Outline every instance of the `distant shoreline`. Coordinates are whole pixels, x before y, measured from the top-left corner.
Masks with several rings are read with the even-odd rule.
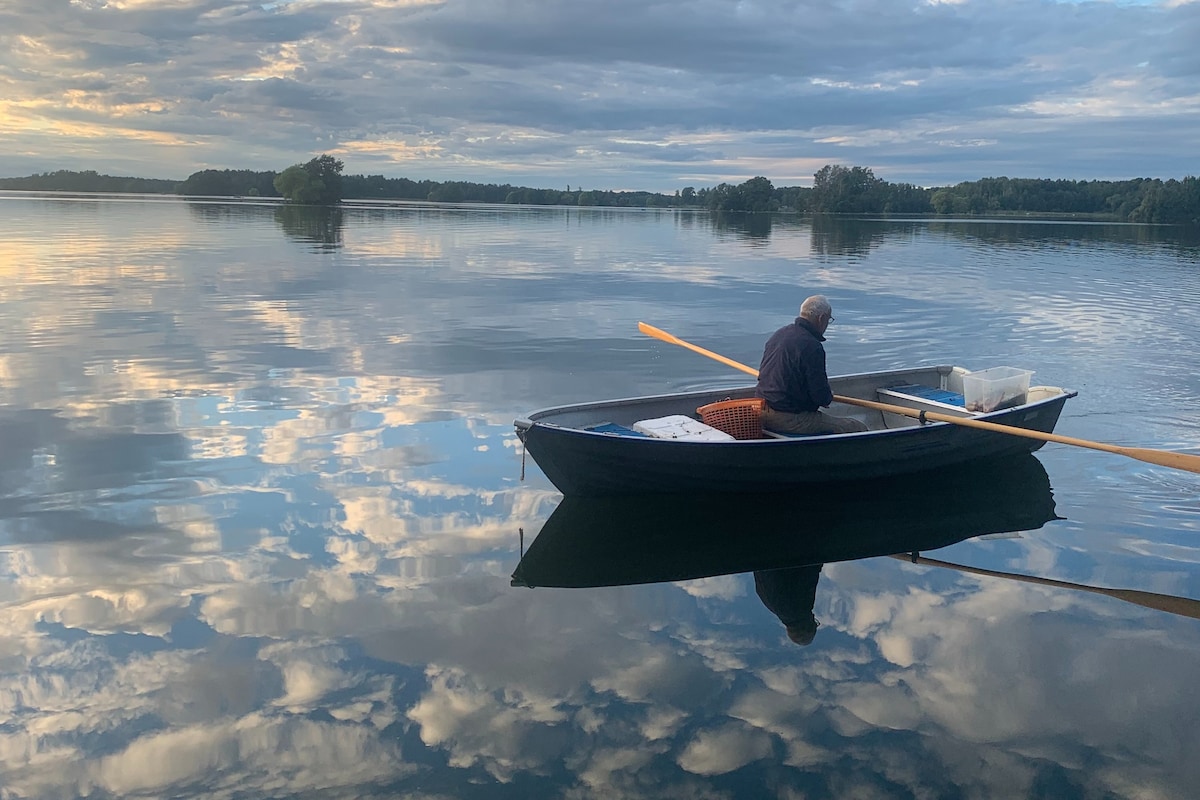
[[[736,213],[824,213],[933,219],[966,218],[1030,219],[1200,226],[1200,178],[1169,179],[1143,178],[1121,181],[1081,181],[1038,179],[985,178],[948,187],[920,187],[909,184],[895,184],[876,178],[869,168],[828,165],[815,174],[813,186],[775,187],[766,177],[756,177],[737,185],[723,183],[710,188],[685,187],[671,194],[635,191],[586,190],[580,187],[561,190],[456,181],[445,182],[337,174],[338,190],[324,198],[327,205],[377,203],[487,204],[497,206],[535,206],[706,210]],[[50,196],[169,196],[226,202],[284,202],[274,183],[280,172],[212,169],[194,173],[182,182],[101,175],[95,172],[60,171],[18,178],[0,178],[0,191],[34,192]]]
[[[1107,214],[1067,212],[992,212],[978,215],[964,214],[941,215],[935,212],[881,213],[780,210],[765,212],[724,212],[711,210],[699,205],[662,208],[631,206],[579,206],[575,204],[532,204],[471,201],[460,202],[381,198],[344,198],[338,206],[306,206],[289,203],[281,197],[233,196],[213,195],[207,196],[160,192],[87,192],[63,190],[17,190],[0,188],[0,196],[94,200],[156,199],[160,198],[191,202],[309,208],[316,210],[327,208],[366,209],[386,207],[459,208],[488,208],[505,209],[528,208],[554,208],[584,211],[648,211],[655,212],[678,211],[697,213],[758,213],[789,216],[805,216],[820,215],[897,220],[907,219],[950,222],[961,219],[973,222],[987,221],[1070,222],[1085,224],[1145,225],[1154,223],[1129,222]]]

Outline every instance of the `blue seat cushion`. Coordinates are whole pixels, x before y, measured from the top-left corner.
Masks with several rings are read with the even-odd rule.
[[[644,438],[651,438],[644,434],[631,428],[614,423],[608,422],[584,428],[590,432],[595,432]]]
[[[891,391],[923,399],[961,407],[965,407],[965,400],[963,395],[943,389],[919,385],[912,384],[899,386],[888,387]]]

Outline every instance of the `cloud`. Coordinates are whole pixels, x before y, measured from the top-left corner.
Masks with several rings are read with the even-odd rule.
[[[138,739],[119,752],[92,763],[88,781],[120,797],[192,790],[210,797],[238,797],[244,793],[315,792],[398,778],[415,770],[401,760],[395,746],[382,740],[368,727],[293,718],[274,718],[251,715],[235,722],[220,722],[147,735]]]
[[[752,762],[769,756],[773,750],[770,739],[759,730],[734,723],[729,723],[719,728],[703,731],[685,746],[679,757],[679,763],[682,768],[695,774],[712,776],[731,772]]]
[[[407,712],[408,717],[419,725],[422,740],[428,745],[449,749],[451,766],[463,768],[480,763],[499,781],[509,783],[519,771],[544,772],[546,764],[557,758],[566,743],[564,737],[539,735],[540,729],[546,726],[557,728],[569,722],[569,718],[556,700],[533,692],[507,691],[501,696],[478,685],[459,670],[440,671],[430,668],[430,691]]]
[[[1041,764],[1057,765],[1091,791],[1133,797],[1140,786],[1166,794],[1197,779],[1191,751],[1173,732],[1185,728],[1191,708],[1160,688],[1186,686],[1194,669],[1194,637],[1172,638],[1169,627],[1147,630],[1115,600],[965,576],[932,591],[912,588],[924,569],[892,562],[830,565],[824,572],[817,611],[824,624],[816,642],[802,652],[768,634],[777,625],[754,596],[696,597],[676,583],[585,592],[497,591],[498,579],[429,571],[397,584],[389,572],[348,580],[338,563],[306,563],[300,576],[264,573],[215,592],[202,572],[175,572],[180,589],[208,596],[195,613],[215,627],[212,643],[199,651],[165,639],[129,647],[102,636],[26,638],[7,625],[0,685],[0,763],[13,790],[31,796],[66,796],[79,786],[126,796],[190,793],[226,798],[241,793],[407,786],[430,757],[446,760],[446,775],[473,780],[550,779],[603,796],[709,796],[716,791],[709,779],[739,771],[749,781],[761,780],[778,760],[859,795],[956,786],[991,795],[1004,786],[1023,791],[1036,784]],[[395,723],[410,724],[425,749],[399,751]],[[1146,657],[1156,663],[1156,683],[1142,681]],[[368,543],[381,563],[390,542]],[[1080,644],[1100,621],[1106,634]],[[247,564],[231,573],[255,576]],[[1030,561],[1046,557],[1033,545]]]
[[[120,167],[126,174],[181,178],[203,167],[279,169],[321,151],[345,157],[348,171],[447,180],[666,190],[745,179],[773,166],[772,181],[808,182],[817,163],[865,164],[889,180],[942,185],[1001,173],[1029,177],[1173,177],[1188,158],[1198,107],[1200,13],[1195,3],[958,3],[835,5],[793,0],[560,3],[547,0],[452,0],[428,2],[302,0],[250,6],[223,0],[183,3],[82,1],[6,8],[0,17],[0,78],[5,86],[2,174],[34,169]],[[1153,133],[1155,148],[1136,146]],[[961,143],[988,143],[965,153]]]
[[[507,585],[519,527],[543,520],[554,491],[477,485],[501,470],[443,463],[441,436],[485,459],[513,437],[502,405],[538,393],[491,362],[503,351],[549,366],[545,351],[571,355],[577,345],[545,336],[532,345],[513,331],[504,286],[546,298],[538,276],[520,268],[510,285],[488,279],[509,234],[502,233],[444,292],[460,293],[469,282],[470,330],[433,331],[420,309],[397,308],[386,338],[358,323],[381,280],[435,281],[412,270],[401,279],[377,273],[321,299],[334,313],[314,315],[313,285],[352,279],[269,262],[255,278],[259,300],[215,326],[205,300],[188,295],[197,284],[230,279],[218,267],[175,276],[156,268],[153,238],[138,238],[115,264],[104,251],[83,251],[69,282],[29,254],[31,280],[4,288],[44,340],[35,359],[13,359],[14,385],[39,408],[3,414],[3,487],[20,489],[3,504],[6,580],[0,584],[0,757],[7,788],[32,796],[296,793],[393,787],[433,760],[449,782],[550,777],[599,796],[704,796],[723,774],[758,779],[782,763],[830,778],[850,794],[959,785],[994,795],[1000,786],[1033,787],[1040,769],[1059,769],[1096,790],[1131,795],[1139,784],[1165,795],[1196,778],[1192,753],[1171,732],[1187,729],[1192,709],[1167,688],[1188,687],[1196,648],[1190,629],[1146,628],[1139,613],[1102,599],[975,581],[920,581],[898,568],[831,567],[820,586],[822,630],[811,648],[793,648],[741,577],[590,592],[514,591]],[[141,356],[116,362],[86,326],[54,313],[73,292],[103,290],[117,308],[136,304],[139,314],[110,312],[117,328],[156,338],[164,325],[187,342],[180,369]],[[561,297],[551,320],[535,316],[540,331],[565,321],[593,336],[619,336],[604,308],[641,291],[626,286],[630,268],[563,255],[559,269],[574,271],[587,308]],[[967,303],[968,294],[1006,295],[978,275],[960,274],[936,286],[889,287],[904,299]],[[1188,543],[1180,535],[1175,566],[1155,576],[1186,590]],[[825,267],[820,279],[870,290],[870,278]],[[808,235],[773,237],[773,258],[808,246]],[[288,350],[291,365],[272,374],[262,341]],[[1023,540],[1025,563],[1053,567],[1047,549]],[[77,510],[79,499],[97,494],[100,520]],[[195,385],[187,378],[208,362],[224,368]],[[1061,322],[1085,335],[1091,311]],[[1161,682],[1143,683],[1145,657],[1152,658]],[[750,285],[766,267],[750,263],[740,275]],[[77,398],[54,414],[68,380]],[[1013,277],[999,245],[996,275]],[[1182,481],[1161,498],[1189,498]],[[462,346],[495,329],[483,349]],[[627,351],[610,368],[628,369]]]

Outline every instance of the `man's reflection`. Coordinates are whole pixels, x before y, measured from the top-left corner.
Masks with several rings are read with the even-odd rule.
[[[817,585],[823,564],[757,571],[753,573],[756,592],[763,603],[784,624],[788,637],[797,644],[804,646],[811,643],[819,626],[813,612]]]

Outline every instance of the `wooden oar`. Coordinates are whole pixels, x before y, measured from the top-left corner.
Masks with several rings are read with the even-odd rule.
[[[920,419],[937,421],[1048,442],[1054,442],[1118,454],[1148,463],[1200,474],[1200,456],[1172,451],[1122,446],[1065,436],[931,411],[924,411],[852,397],[834,395],[834,401]],[[690,343],[646,323],[639,321],[638,326],[640,332],[662,341],[681,346],[757,377],[758,370]]]
[[[1104,588],[1039,577],[966,566],[924,557],[905,554],[895,554],[890,557],[909,562],[953,569],[963,572],[992,577],[1004,578],[1024,582],[1101,594],[1148,608],[1193,618],[1200,619],[1200,600],[1137,590]]]

